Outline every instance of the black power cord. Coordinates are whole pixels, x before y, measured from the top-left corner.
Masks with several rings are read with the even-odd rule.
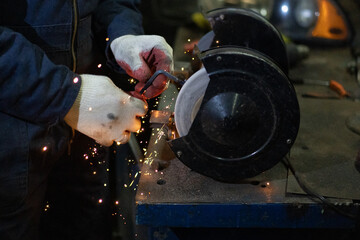
[[[299,177],[288,157],[284,157],[282,161],[286,167],[288,167],[294,176],[301,189],[313,199],[315,200],[316,199],[326,206],[327,206],[339,214],[340,214],[353,220],[357,221],[357,225],[359,225],[360,223],[360,209],[358,209],[358,214],[353,214],[345,211],[318,193],[312,190],[307,186],[304,183]]]

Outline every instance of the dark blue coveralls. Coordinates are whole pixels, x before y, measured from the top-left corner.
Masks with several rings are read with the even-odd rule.
[[[77,74],[94,72],[99,61],[99,56],[104,56],[105,61],[116,70],[120,70],[113,58],[109,46],[113,39],[126,34],[142,35],[142,19],[138,9],[139,0],[0,0],[0,239],[39,239],[39,225],[43,226],[43,239],[105,239],[108,223],[104,220],[99,199],[103,199],[106,168],[97,169],[84,160],[86,155],[99,154],[98,146],[78,132],[70,150],[69,143],[73,136],[73,130],[62,120],[76,99],[82,78]],[[50,201],[50,207],[46,213],[46,218],[41,221],[46,195]]]

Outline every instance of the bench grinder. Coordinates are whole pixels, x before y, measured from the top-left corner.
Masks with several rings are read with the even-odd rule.
[[[250,10],[230,8],[213,10],[207,14],[212,30],[201,38],[196,48],[198,58],[202,61],[202,67],[189,78],[181,88],[176,100],[174,118],[179,137],[168,142],[172,150],[183,163],[193,170],[217,180],[228,182],[236,182],[242,179],[257,175],[278,163],[289,151],[296,138],[298,132],[300,119],[299,107],[295,91],[288,77],[288,63],[285,45],[279,32],[265,18]]]

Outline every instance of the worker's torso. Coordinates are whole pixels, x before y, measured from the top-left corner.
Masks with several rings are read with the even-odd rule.
[[[4,0],[0,0],[0,25],[8,27],[24,35],[30,41],[43,49],[54,63],[66,65],[73,70],[74,53],[76,57],[77,70],[85,69],[89,62],[94,60],[92,55],[93,45],[93,35],[91,29],[91,16],[98,4],[99,0]]]

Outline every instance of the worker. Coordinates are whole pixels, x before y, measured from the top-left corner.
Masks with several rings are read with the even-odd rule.
[[[139,9],[140,0],[54,0],[50,1],[36,0],[1,0],[0,5],[0,216],[0,240],[17,239],[107,239],[110,234],[109,222],[105,220],[107,212],[102,211],[109,198],[105,195],[107,171],[102,165],[110,151],[108,147],[116,141],[122,144],[129,140],[130,133],[138,130],[141,124],[139,118],[147,112],[146,99],[158,96],[167,87],[167,79],[160,75],[143,95],[138,93],[155,70],[171,71],[173,67],[172,50],[163,37],[144,35],[142,27],[142,18]],[[112,79],[103,75],[96,75],[102,56],[106,61],[106,67],[116,72],[125,72],[139,81],[134,91],[126,92],[116,86]],[[91,148],[93,156],[99,155],[99,162],[92,167],[87,160],[88,154],[83,152]]]

